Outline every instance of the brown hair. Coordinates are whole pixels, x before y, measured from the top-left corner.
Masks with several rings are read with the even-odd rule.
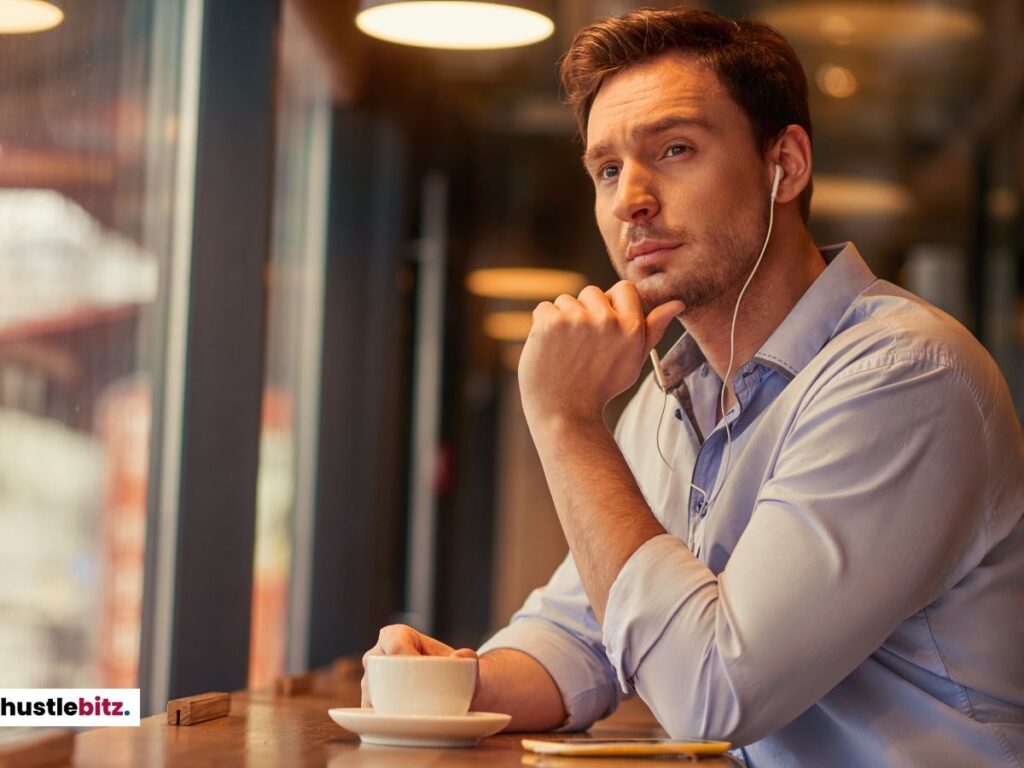
[[[600,19],[578,32],[560,64],[561,81],[578,123],[581,139],[586,143],[586,126],[594,98],[606,78],[630,67],[675,50],[693,55],[715,73],[732,98],[750,120],[755,144],[763,155],[789,124],[799,125],[811,136],[807,79],[796,53],[782,35],[765,23],[732,20],[711,12],[681,7],[669,10],[638,9],[619,17]],[[805,223],[809,216],[812,186],[809,182],[800,199],[801,211]]]

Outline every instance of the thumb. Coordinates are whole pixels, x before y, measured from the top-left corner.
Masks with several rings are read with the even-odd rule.
[[[466,658],[475,659],[479,657],[473,649],[467,648],[462,648],[451,652],[450,656],[456,658]]]
[[[658,344],[672,320],[685,309],[685,304],[679,300],[672,300],[656,307],[647,315],[645,322],[645,357]]]

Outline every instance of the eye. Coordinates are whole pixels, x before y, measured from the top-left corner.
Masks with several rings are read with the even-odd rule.
[[[665,153],[665,157],[671,157],[678,156],[691,151],[691,148],[685,145],[677,144],[668,147]]]
[[[596,176],[598,180],[609,180],[615,178],[618,173],[618,167],[614,165],[608,164],[601,167],[597,172]]]

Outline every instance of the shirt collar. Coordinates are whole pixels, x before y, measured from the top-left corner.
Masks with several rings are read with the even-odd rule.
[[[834,333],[847,309],[857,296],[877,280],[851,241],[818,249],[828,265],[754,356],[753,360],[769,367],[790,378],[800,372],[827,343]],[[698,345],[687,333],[663,357],[662,365],[669,391],[677,388],[683,380],[706,360]]]

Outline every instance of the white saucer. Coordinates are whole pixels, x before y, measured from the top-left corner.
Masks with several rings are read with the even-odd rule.
[[[451,747],[473,747],[482,739],[495,734],[509,723],[511,716],[507,714],[471,712],[461,716],[389,715],[376,714],[372,708],[333,708],[328,710],[329,716],[340,726],[359,735],[362,743],[391,746]]]

